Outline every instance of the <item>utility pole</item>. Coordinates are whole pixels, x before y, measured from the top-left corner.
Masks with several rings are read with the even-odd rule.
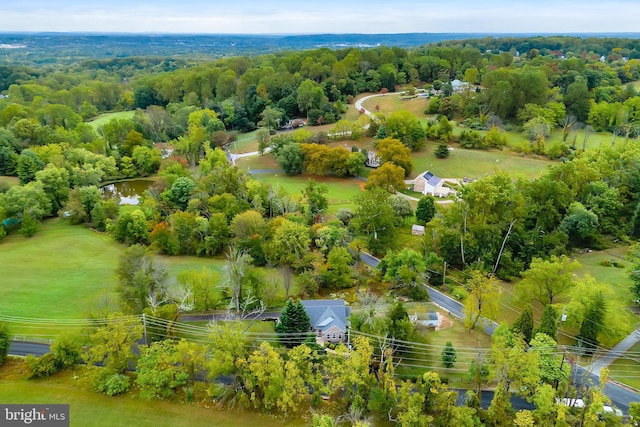
[[[146,318],[145,313],[142,314],[143,332],[143,336],[145,345],[149,344],[148,343],[147,339],[147,335]]]
[[[562,370],[565,359],[566,353],[566,346],[563,345],[563,353],[561,362],[560,367],[560,374],[563,374],[563,370]],[[556,377],[555,385],[555,389],[556,391],[558,390],[559,382],[559,377]]]
[[[446,275],[447,263],[448,262],[444,261],[443,272],[443,280],[442,284],[445,285],[446,279]]]

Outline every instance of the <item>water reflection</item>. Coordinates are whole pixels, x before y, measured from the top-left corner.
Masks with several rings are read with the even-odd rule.
[[[128,181],[123,181],[110,184],[101,187],[101,192],[104,198],[119,199],[119,205],[138,205],[140,196],[153,184],[153,181],[147,180],[130,180]]]

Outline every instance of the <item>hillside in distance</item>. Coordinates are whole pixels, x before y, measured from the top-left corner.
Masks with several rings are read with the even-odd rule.
[[[159,34],[91,33],[0,33],[0,63],[15,65],[40,65],[69,63],[82,59],[94,59],[137,56],[200,58],[225,57],[241,55],[246,56],[289,50],[303,50],[324,47],[335,49],[354,47],[364,48],[379,46],[399,47],[406,48],[444,41],[500,36],[529,36],[529,34],[431,33],[379,34],[348,34],[264,35]],[[574,36],[639,38],[640,33],[621,34],[571,34]]]

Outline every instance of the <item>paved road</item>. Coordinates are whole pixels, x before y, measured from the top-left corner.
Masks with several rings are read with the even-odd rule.
[[[24,356],[31,355],[40,356],[49,352],[50,350],[50,345],[48,344],[32,342],[22,341],[15,341],[15,340],[11,342],[9,349],[9,354],[16,356]]]
[[[640,401],[640,395],[636,392],[609,380],[605,385],[604,392],[611,400],[613,405],[627,413],[630,403]],[[461,303],[429,286],[426,287],[431,301],[438,305],[455,317],[462,319],[464,315],[464,309]],[[594,384],[600,384],[600,378],[588,369],[575,365],[572,369],[571,376],[572,380],[575,384],[588,386]],[[379,263],[378,259],[364,252],[360,252],[361,260],[370,266],[375,268]],[[494,322],[485,319],[483,330],[486,334],[492,335],[498,325]],[[485,393],[483,392],[483,400]]]
[[[367,110],[362,107],[362,103],[368,99],[380,96],[385,96],[385,94],[372,94],[374,95],[369,95],[361,98],[355,101],[354,105],[357,110],[364,110],[364,114],[368,116],[374,116],[371,112]]]

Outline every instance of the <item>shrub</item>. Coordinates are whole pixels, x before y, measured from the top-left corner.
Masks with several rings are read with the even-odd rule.
[[[7,325],[4,323],[0,323],[0,365],[2,365],[6,359],[11,341],[9,331]],[[2,229],[1,225],[0,229]]]
[[[124,393],[128,391],[130,387],[130,381],[129,377],[123,374],[115,373],[113,371],[106,369],[99,369],[93,381],[93,386],[96,391],[112,397]]]
[[[32,355],[26,356],[26,362],[28,369],[29,379],[41,378],[45,378],[58,372],[62,369],[63,365],[56,358],[53,353],[47,353],[39,357],[36,357]]]

